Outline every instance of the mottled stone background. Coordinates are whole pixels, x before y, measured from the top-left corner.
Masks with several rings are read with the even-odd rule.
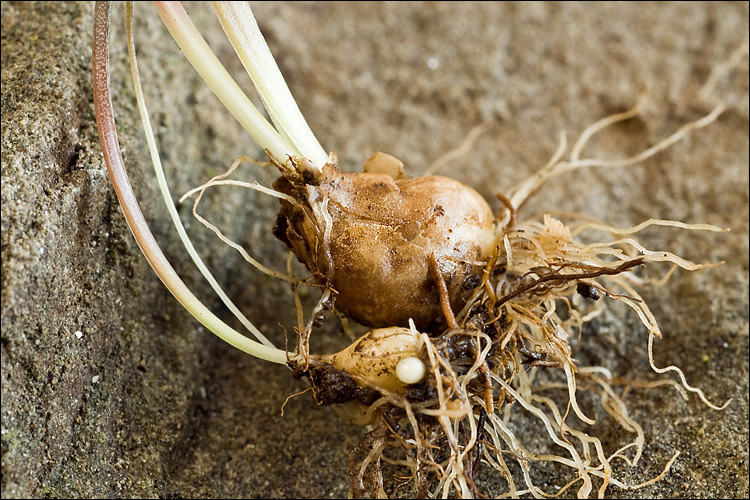
[[[90,84],[92,2],[2,2],[2,497],[344,497],[347,493],[346,456],[363,430],[341,422],[330,408],[316,408],[308,394],[291,400],[279,415],[284,398],[306,387],[291,378],[288,369],[253,359],[206,333],[167,292],[146,263],[127,228],[107,176],[96,135]],[[696,96],[711,71],[748,38],[747,2],[589,3],[261,3],[254,6],[258,21],[305,116],[325,147],[335,149],[344,168],[353,170],[378,149],[400,157],[414,175],[460,143],[472,127],[491,118],[496,124],[463,159],[442,170],[492,199],[547,162],[563,129],[573,138],[596,119],[629,108],[648,83],[652,98],[641,116],[595,137],[586,154],[614,158],[640,151],[711,108]],[[556,180],[525,209],[527,215],[544,210],[580,211],[626,227],[654,217],[731,227],[728,234],[649,229],[642,237],[649,247],[667,249],[701,262],[725,261],[725,265],[693,273],[678,271],[666,286],[644,292],[665,333],[656,346],[656,363],[681,365],[689,381],[717,402],[735,398],[725,412],[712,411],[692,395],[686,403],[673,388],[633,389],[626,398],[633,417],[643,425],[648,443],[641,463],[620,477],[633,484],[655,476],[677,449],[682,452],[666,479],[639,491],[608,490],[608,496],[748,498],[748,62],[747,58],[717,85],[715,94],[729,105],[721,119],[640,166],[628,170],[579,172]],[[262,155],[185,62],[149,5],[137,6],[137,37],[151,111],[172,191],[178,195],[224,169],[238,154]],[[123,7],[119,5],[113,23],[113,77],[119,131],[132,181],[157,238],[186,282],[222,315],[227,316],[193,267],[160,206],[130,86],[124,50]],[[287,287],[258,273],[189,216],[189,205],[180,208],[203,256],[229,292],[263,331],[280,343],[293,318]],[[584,334],[579,355],[581,363],[607,365],[617,376],[654,380],[646,360],[646,332],[630,310],[612,306]],[[285,248],[270,236],[276,201],[237,189],[222,189],[207,198],[203,212],[268,265],[284,266]],[[190,7],[210,43],[246,88],[250,86],[207,5]],[[602,416],[598,433],[611,453],[629,436]],[[539,486],[550,489],[565,483],[558,469],[540,465],[533,470]],[[345,343],[333,320],[316,347],[320,352]],[[273,173],[245,166],[239,176],[270,184]],[[503,493],[503,480],[483,473],[482,485],[489,495]],[[537,423],[518,421],[518,434],[529,437]]]

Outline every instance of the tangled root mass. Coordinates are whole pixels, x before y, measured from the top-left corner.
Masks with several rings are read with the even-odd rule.
[[[370,426],[361,441],[348,455],[352,496],[482,497],[477,479],[482,469],[497,471],[507,484],[506,496],[554,496],[574,488],[578,497],[603,496],[609,485],[635,489],[659,479],[669,470],[675,454],[660,475],[636,486],[625,484],[614,475],[613,462],[616,457],[632,467],[638,462],[645,444],[645,435],[614,388],[614,379],[607,368],[582,366],[574,357],[574,347],[584,327],[601,312],[602,299],[621,301],[634,310],[649,332],[648,357],[655,372],[676,372],[684,389],[695,393],[712,408],[700,390],[689,386],[678,367],[656,368],[652,354],[653,339],[661,335],[656,320],[634,287],[643,283],[637,270],[650,262],[666,262],[690,271],[703,267],[669,252],[648,250],[634,236],[649,226],[671,226],[689,230],[722,231],[718,227],[652,219],[630,228],[617,228],[588,220],[559,220],[548,214],[520,222],[515,211],[550,178],[575,168],[627,166],[644,160],[669,146],[690,131],[710,124],[724,110],[721,102],[703,119],[685,125],[671,136],[638,155],[622,160],[593,160],[580,157],[588,139],[604,127],[636,115],[641,102],[630,111],[603,119],[585,130],[565,160],[565,137],[550,163],[506,196],[497,195],[506,207],[495,219],[475,192],[443,177],[406,179],[400,166],[388,161],[362,174],[342,174],[335,165],[335,155],[321,173],[312,172],[305,158],[271,159],[283,175],[270,192],[283,201],[274,232],[310,270],[314,282],[291,279],[298,309],[298,346],[290,363],[296,376],[309,378],[317,403],[333,405],[346,419]],[[313,331],[333,312],[378,328],[340,354],[325,356],[310,355],[309,341]],[[606,450],[596,435],[591,403],[595,403],[634,438],[615,451]],[[551,464],[571,470],[569,482],[542,489],[535,481],[534,464]],[[393,367],[406,356],[420,359],[427,373],[419,383],[399,383]],[[311,284],[323,289],[322,297],[305,324],[296,287]],[[533,440],[517,431],[519,418],[535,422],[541,438]],[[406,269],[405,276],[390,277],[383,269]],[[450,196],[458,197],[457,207],[450,206]],[[369,258],[354,263],[363,251]],[[419,185],[427,201],[419,200]]]

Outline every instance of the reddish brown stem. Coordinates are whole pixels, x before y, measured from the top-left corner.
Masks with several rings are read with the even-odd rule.
[[[497,307],[522,294],[530,291],[541,284],[547,282],[562,284],[576,280],[589,279],[604,275],[616,275],[642,264],[646,261],[642,258],[637,258],[626,262],[614,268],[602,268],[593,272],[586,273],[564,274],[555,273],[541,277],[533,282],[521,285],[517,289],[498,300]]]
[[[164,255],[152,234],[139,207],[125,170],[115,125],[109,82],[108,46],[110,2],[97,1],[95,7],[94,32],[92,47],[92,78],[95,112],[100,142],[105,162],[113,185],[128,224],[140,248],[153,268],[160,268],[174,279],[180,280]],[[165,277],[158,273],[165,285],[169,286]]]
[[[429,268],[437,285],[440,299],[440,304],[444,315],[450,329],[458,329],[458,325],[451,307],[447,287],[441,274],[437,260],[433,252],[431,253],[429,259]]]

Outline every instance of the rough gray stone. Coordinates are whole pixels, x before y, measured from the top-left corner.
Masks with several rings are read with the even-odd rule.
[[[316,408],[308,394],[289,401],[283,419],[278,412],[286,397],[305,388],[286,369],[247,357],[202,330],[161,285],[133,241],[108,180],[96,134],[90,84],[90,44],[93,4],[86,2],[2,2],[2,497],[344,497],[347,493],[346,454],[363,430],[341,422],[329,408]],[[667,3],[263,3],[254,6],[258,21],[305,116],[325,147],[335,149],[344,168],[357,169],[376,150],[400,157],[413,175],[459,144],[472,127],[489,118],[497,121],[464,158],[441,172],[473,185],[490,200],[544,164],[555,148],[560,130],[567,130],[571,139],[602,116],[629,108],[648,82],[652,98],[641,117],[602,133],[586,150],[590,156],[619,157],[642,150],[710,109],[695,97],[711,71],[747,38],[748,3],[671,2]],[[644,292],[665,334],[655,347],[657,364],[682,366],[690,383],[705,390],[712,402],[734,399],[725,411],[714,412],[693,396],[684,402],[673,389],[632,390],[626,399],[633,416],[645,429],[647,444],[642,462],[621,476],[632,485],[655,476],[677,449],[682,453],[665,479],[636,492],[609,489],[608,496],[748,498],[748,64],[746,56],[739,67],[719,82],[716,92],[729,106],[719,120],[638,167],[626,170],[579,172],[556,180],[524,210],[527,215],[546,210],[580,211],[624,227],[652,217],[730,226],[730,233],[696,233],[670,229],[646,232],[644,243],[702,262],[726,261],[720,266],[693,273],[677,272],[666,285]],[[147,95],[173,194],[178,195],[224,169],[236,156],[261,154],[192,71],[161,26],[152,6],[138,6],[136,31]],[[175,267],[197,294],[225,316],[185,254],[161,207],[138,119],[124,51],[123,9],[118,7],[114,21],[112,64],[119,134],[134,187],[153,230]],[[180,211],[208,265],[255,323],[279,343],[292,324],[292,304],[284,286],[261,275],[191,219],[187,204]],[[206,198],[202,212],[267,263],[282,268],[286,252],[270,235],[276,201],[227,188]],[[614,306],[585,333],[579,359],[609,367],[616,376],[654,380],[646,361],[646,332],[631,312]],[[197,21],[216,50],[246,88],[250,86],[207,6],[194,6]],[[540,487],[561,486],[560,471],[543,465],[533,470]],[[628,438],[619,428],[602,425],[599,434],[611,452]],[[319,340],[320,351],[346,343],[334,325]],[[503,493],[503,481],[487,473],[482,483],[489,494]],[[250,166],[241,175],[270,184],[273,174]]]

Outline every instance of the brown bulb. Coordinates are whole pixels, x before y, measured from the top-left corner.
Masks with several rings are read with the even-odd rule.
[[[399,164],[395,170],[387,155],[377,154],[367,162],[363,173],[342,173],[334,163],[326,163],[321,174],[314,179],[309,175],[291,179],[289,175],[278,180],[273,187],[297,199],[296,205],[283,201],[274,232],[308,268],[318,282],[336,290],[335,306],[338,311],[365,325],[376,327],[407,326],[411,317],[420,331],[428,331],[444,323],[435,275],[430,272],[430,255],[434,253],[440,274],[446,284],[452,308],[457,312],[481,281],[482,263],[494,249],[494,218],[489,205],[476,191],[450,178],[439,176],[404,178]]]

